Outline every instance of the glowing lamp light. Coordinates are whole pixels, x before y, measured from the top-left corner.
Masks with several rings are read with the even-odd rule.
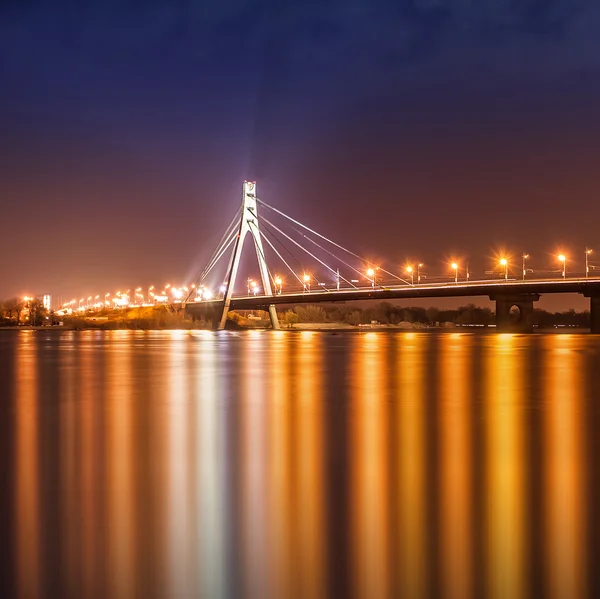
[[[211,291],[207,289],[203,291],[203,296],[205,300],[209,300],[212,299],[213,295]]]
[[[567,257],[563,254],[559,254],[557,257],[559,262],[561,262],[563,266],[562,273],[563,279],[566,279],[566,263]]]
[[[502,258],[499,260],[499,264],[503,267],[504,267],[504,277],[506,281],[508,278],[508,261],[506,258]]]
[[[368,276],[372,278],[375,273],[375,272],[373,268],[369,268],[367,271]]]
[[[451,268],[453,269],[455,273],[454,277],[455,279],[455,283],[459,282],[458,281],[458,263],[454,262],[451,263]]]

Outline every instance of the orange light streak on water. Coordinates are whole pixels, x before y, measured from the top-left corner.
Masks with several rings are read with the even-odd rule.
[[[471,353],[465,346],[465,338],[455,334],[440,337],[439,346],[445,357],[441,365],[439,385],[439,459],[441,471],[439,508],[440,512],[441,586],[445,597],[452,599],[468,599],[473,596],[473,553],[472,540],[473,536],[472,517],[473,511],[472,490],[472,453],[471,430],[472,402],[469,383],[469,369]]]
[[[547,350],[544,375],[547,404],[545,411],[544,436],[545,469],[544,473],[545,517],[545,567],[547,596],[551,598],[583,597],[587,595],[586,581],[587,567],[585,546],[586,510],[584,487],[586,464],[584,459],[585,433],[585,417],[581,383],[579,376],[583,366],[582,353],[576,346],[577,337],[569,335],[548,336],[544,341]]]
[[[486,583],[487,592],[491,598],[527,599],[528,593],[526,574],[528,567],[527,558],[529,551],[526,502],[528,487],[524,414],[524,395],[525,374],[529,353],[524,351],[522,337],[514,335],[497,335],[486,339],[484,377],[487,386],[485,412],[485,509],[487,578]]]
[[[422,335],[409,334],[396,337],[397,357],[395,369],[397,380],[397,433],[394,447],[398,462],[398,534],[394,536],[398,541],[398,566],[396,574],[396,596],[401,596],[407,599],[420,599],[427,596],[429,571],[427,533],[428,529],[427,514],[427,456],[426,423],[427,417],[426,394],[429,383],[425,374],[425,351],[429,338]]]
[[[384,367],[382,356],[386,354],[391,340],[373,333],[367,333],[354,339],[351,386],[350,458],[351,462],[349,495],[351,515],[350,527],[352,538],[352,586],[355,596],[360,598],[387,597],[390,591],[390,556],[388,484],[387,426],[389,373]]]
[[[38,378],[36,347],[31,332],[21,332],[16,352],[15,403],[15,425],[16,429],[15,466],[16,477],[15,492],[16,517],[15,522],[15,555],[17,571],[17,587],[20,598],[39,597],[44,584],[41,579],[40,548],[41,535],[40,524],[39,482],[38,437]]]

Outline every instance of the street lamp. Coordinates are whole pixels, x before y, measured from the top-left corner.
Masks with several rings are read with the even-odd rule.
[[[557,258],[563,264],[563,268],[562,273],[563,279],[566,279],[566,256],[562,254],[559,254]]]
[[[250,291],[251,285],[253,282],[254,281],[250,278],[248,278],[247,281],[247,295],[250,296]]]
[[[375,283],[375,271],[373,268],[369,268],[367,271],[367,275],[370,277],[371,281],[372,288],[374,289]]]
[[[585,258],[586,270],[585,277],[588,278],[589,274],[589,259],[588,261],[589,256],[593,251],[592,249],[588,249],[586,246],[585,254]]]
[[[522,276],[523,280],[525,280],[526,272],[525,260],[529,258],[529,254],[522,253]]]
[[[504,275],[505,281],[507,280],[508,276],[508,262],[506,258],[501,258],[499,262],[502,267],[503,265],[504,269]]]
[[[303,277],[304,285],[304,291],[306,291],[310,292],[310,275],[305,273]]]
[[[258,287],[256,282],[252,281],[251,282],[251,286],[253,294],[256,296],[259,290],[259,287]]]
[[[458,282],[458,265],[456,262],[452,262],[454,263],[451,263],[451,267],[454,271],[455,284],[456,283]]]
[[[406,268],[406,272],[407,272],[410,274],[411,278],[411,285],[414,285],[414,275],[412,266],[407,266]]]
[[[417,283],[420,283],[420,270],[419,270],[423,265],[423,263],[418,263],[417,266]]]
[[[276,294],[281,294],[282,290],[282,281],[281,277],[277,276],[275,278]]]

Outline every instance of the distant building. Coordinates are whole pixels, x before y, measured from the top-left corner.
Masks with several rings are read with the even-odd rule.
[[[51,295],[47,294],[42,296],[42,300],[43,306],[45,310],[51,311],[52,304],[52,300]]]

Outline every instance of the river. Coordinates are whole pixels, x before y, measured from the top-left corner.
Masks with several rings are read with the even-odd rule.
[[[116,598],[193,597],[303,598],[324,597],[572,598],[600,596],[600,573],[595,561],[600,550],[600,337],[580,334],[530,335],[396,332],[332,333],[252,331],[245,332],[21,331],[0,333],[0,584],[6,597]]]

